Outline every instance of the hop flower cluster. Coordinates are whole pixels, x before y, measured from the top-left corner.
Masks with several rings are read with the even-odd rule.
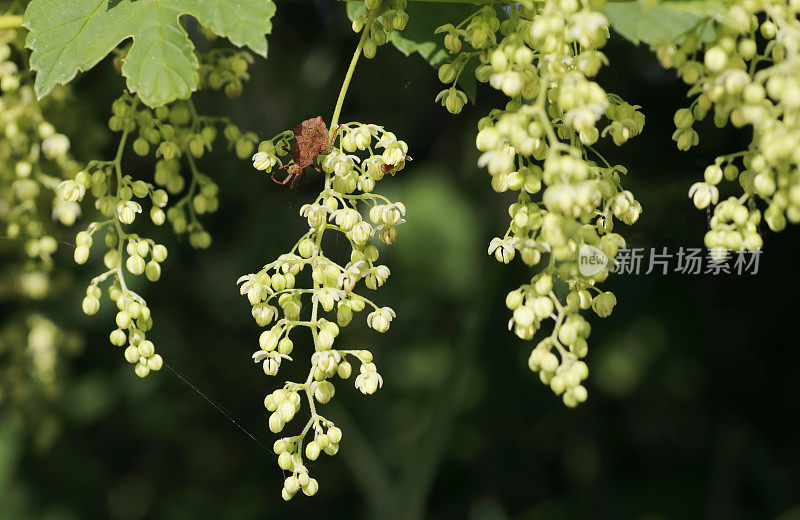
[[[223,90],[228,97],[233,98],[240,96],[243,91],[243,82],[249,80],[248,68],[254,61],[252,54],[245,50],[225,48],[217,49],[199,55],[200,66],[199,71],[199,88],[204,89]]]
[[[158,226],[168,219],[177,234],[188,234],[190,244],[196,248],[208,248],[211,243],[211,236],[204,229],[198,217],[203,214],[216,212],[218,205],[218,186],[210,177],[201,173],[195,162],[213,147],[218,135],[218,128],[224,126],[224,135],[230,147],[234,147],[238,156],[242,158],[249,157],[257,140],[253,133],[242,134],[240,130],[225,118],[202,116],[197,114],[191,101],[178,101],[170,105],[151,109],[141,104],[136,97],[126,94],[112,104],[113,114],[108,123],[111,130],[123,132],[130,137],[136,136],[131,147],[137,155],[145,156],[152,152],[158,160],[155,166],[154,180],[156,184],[172,195],[184,194],[165,214],[162,205],[156,204],[150,213],[151,220]],[[189,183],[181,171],[181,161],[183,157],[189,168]]]
[[[367,26],[368,33],[363,41],[362,52],[366,58],[373,58],[376,54],[378,47],[387,43],[389,34],[396,30],[403,30],[408,22],[409,17],[405,10],[407,6],[407,0],[364,0],[364,7],[360,6],[356,7],[358,15],[354,17],[352,24],[353,32],[360,33]]]
[[[309,476],[304,460],[316,460],[320,453],[335,455],[343,434],[333,423],[317,413],[316,403],[328,403],[335,393],[333,378],[349,379],[352,372],[351,360],[361,363],[354,384],[364,395],[376,392],[384,383],[370,352],[364,349],[339,349],[336,345],[341,328],[348,325],[356,313],[367,311],[366,325],[379,333],[386,332],[396,315],[391,308],[378,306],[357,292],[361,280],[367,288],[374,290],[383,285],[390,275],[390,268],[378,263],[379,251],[375,242],[392,243],[397,239],[397,226],[405,222],[405,206],[372,192],[376,182],[404,168],[408,145],[378,125],[347,123],[339,127],[330,153],[320,156],[325,186],[314,202],[302,206],[299,214],[307,220],[309,228],[291,250],[257,272],[239,278],[240,292],[247,297],[252,307],[252,314],[259,326],[268,328],[262,332],[254,358],[268,376],[276,376],[282,363],[290,360],[298,330],[310,329],[314,350],[310,357],[310,370],[304,383],[288,382],[265,398],[265,405],[269,413],[269,429],[275,433],[281,432],[301,409],[303,401],[307,401],[310,417],[299,434],[278,440],[275,444],[279,467],[293,473],[285,479],[282,495],[288,501],[301,489],[308,496],[317,492],[318,482]],[[285,132],[271,140],[262,142],[253,158],[255,169],[267,171],[280,163],[292,132]],[[325,255],[323,238],[327,231],[342,234],[350,245],[349,257],[340,262]],[[313,438],[306,443],[307,434]]]
[[[14,32],[0,33],[0,159],[0,223],[3,235],[20,247],[8,248],[16,257],[3,263],[7,268],[0,284],[7,287],[6,292],[36,299],[46,298],[50,289],[50,277],[53,267],[52,257],[58,246],[51,221],[56,219],[67,225],[74,223],[80,213],[79,205],[54,198],[51,218],[49,201],[62,179],[74,174],[80,167],[69,154],[70,140],[64,135],[57,132],[43,112],[50,107],[38,103],[30,77],[20,69],[15,58],[23,47],[14,37]]]
[[[142,378],[161,368],[164,362],[146,335],[153,325],[151,311],[143,297],[128,287],[125,273],[137,276],[143,275],[153,283],[161,277],[161,264],[167,259],[167,247],[129,230],[148,205],[149,219],[157,226],[168,220],[177,234],[188,234],[190,245],[196,248],[209,248],[211,237],[198,220],[199,215],[216,211],[218,188],[213,180],[199,171],[195,161],[209,151],[216,139],[218,126],[226,125],[224,133],[229,144],[236,147],[237,153],[249,155],[255,145],[255,135],[244,135],[225,119],[199,116],[190,101],[179,101],[153,110],[142,105],[135,96],[125,94],[113,103],[109,127],[122,133],[116,157],[110,161],[93,161],[71,179],[62,182],[58,187],[59,198],[66,203],[77,204],[89,193],[95,200],[94,205],[101,218],[77,234],[74,258],[77,264],[86,263],[99,231],[107,252],[102,256],[106,270],[91,280],[81,307],[88,316],[98,312],[103,291],[100,284],[107,284],[107,294],[117,307],[116,328],[111,331],[109,339],[114,346],[125,347],[124,358],[135,366],[135,373]],[[141,157],[153,152],[157,160],[152,183],[123,174],[122,162],[127,143],[133,137],[132,150]],[[180,159],[185,157],[191,176],[188,185],[180,170]],[[182,195],[176,202],[168,207],[170,195]]]
[[[392,175],[406,166],[408,148],[406,143],[381,127],[373,124],[345,123],[338,128],[339,147],[334,147],[324,157],[321,163],[322,170],[327,174],[331,174],[331,188],[339,193],[350,195],[358,191],[368,194],[372,192],[375,186],[387,173]],[[293,137],[292,131],[285,131],[270,140],[262,141],[258,147],[258,152],[252,156],[254,168],[269,174],[276,168],[287,168],[292,162],[287,159]],[[390,231],[394,223],[389,224],[379,219],[373,221],[379,233],[386,231],[387,235],[396,235],[396,231]],[[355,219],[353,212],[343,210],[336,213],[335,219],[346,225]],[[318,208],[307,205],[301,214],[307,218],[310,213],[315,220],[324,220],[325,215],[318,215]],[[372,235],[365,225],[360,225],[354,236],[363,243],[367,240],[364,233]],[[397,216],[405,211],[392,206],[389,221],[398,222],[403,217]],[[362,161],[354,152],[369,151],[371,154]],[[371,153],[373,143],[376,149],[381,150],[381,153]]]
[[[590,275],[582,275],[579,265],[581,247],[592,245],[612,260],[625,240],[613,231],[615,219],[629,225],[637,221],[642,209],[631,192],[621,186],[621,175],[627,173],[624,167],[611,165],[591,148],[600,137],[609,135],[617,146],[642,132],[644,117],[636,107],[607,92],[592,79],[606,59],[600,50],[608,37],[607,20],[583,1],[561,0],[552,2],[522,2],[509,10],[507,19],[500,21],[494,8],[484,6],[457,26],[441,26],[438,31],[445,34],[445,47],[457,56],[438,70],[441,81],[453,84],[437,97],[451,113],[459,113],[467,97],[455,87],[458,78],[471,60],[477,59],[476,77],[511,98],[504,110],[494,110],[479,122],[476,145],[481,154],[478,165],[488,169],[495,192],[519,191],[518,200],[509,207],[510,225],[505,235],[492,240],[488,250],[501,262],[510,263],[518,252],[526,266],[544,266],[531,282],[510,293],[506,302],[513,315],[508,326],[521,339],[532,339],[546,321],[554,320],[553,333],[537,345],[530,357],[530,366],[569,407],[586,400],[586,390],[580,383],[589,374],[586,364],[579,360],[587,355],[586,339],[591,328],[579,312],[592,307],[601,318],[609,315],[616,301],[612,293],[599,291],[596,284],[605,280],[613,264]],[[558,281],[570,289],[563,305],[554,287]],[[601,131],[603,116],[608,122]]]
[[[161,273],[161,262],[165,261],[167,254],[166,247],[151,240],[126,231],[143,209],[139,200],[150,200],[153,222],[163,221],[163,208],[168,202],[167,192],[141,180],[134,181],[130,175],[121,175],[121,158],[125,143],[124,135],[116,159],[108,162],[93,161],[73,179],[60,183],[59,193],[63,200],[80,203],[88,190],[95,198],[95,206],[104,219],[93,222],[76,236],[75,263],[82,264],[87,261],[98,231],[104,232],[104,244],[107,250],[102,260],[107,270],[91,280],[81,306],[85,314],[94,315],[99,311],[102,294],[101,284],[110,280],[106,293],[117,306],[116,327],[110,334],[110,343],[120,347],[127,345],[124,354],[127,361],[135,365],[135,373],[141,378],[161,368],[163,361],[155,352],[153,343],[145,337],[153,322],[150,309],[143,298],[127,286],[123,268],[135,276],[145,274],[149,281],[159,280]]]
[[[72,224],[80,213],[79,205],[61,201],[53,196],[59,183],[80,169],[70,154],[70,140],[48,121],[62,106],[68,90],[60,87],[46,100],[39,102],[33,88],[33,77],[24,70],[27,53],[24,44],[24,36],[14,31],[0,31],[0,233],[3,245],[0,249],[0,300],[41,299],[58,297],[60,284],[51,282],[64,276],[52,259],[59,245],[54,219],[66,225]],[[58,369],[64,357],[74,354],[81,348],[81,338],[44,314],[25,309],[25,305],[11,305],[0,318],[0,407],[13,424],[24,425],[38,432],[37,442],[50,438],[57,418],[51,411],[53,401],[58,400],[63,370]]]
[[[800,223],[800,154],[796,145],[800,135],[800,30],[797,23],[800,3],[771,0],[747,0],[726,5],[715,17],[714,36],[701,38],[700,27],[708,28],[710,20],[678,39],[676,43],[663,43],[655,45],[658,58],[664,66],[675,68],[683,80],[692,87],[688,94],[694,97],[690,107],[678,110],[675,115],[676,130],[673,135],[679,149],[686,150],[698,144],[699,138],[692,124],[712,114],[718,128],[730,123],[738,128],[750,125],[754,133],[747,150],[717,157],[714,163],[706,168],[703,181],[694,184],[688,193],[699,210],[716,204],[704,244],[722,259],[728,251],[759,250],[763,244],[758,228],[762,219],[772,231],[782,231],[788,222]],[[724,180],[731,182],[737,181],[744,194],[719,202],[719,184]]]

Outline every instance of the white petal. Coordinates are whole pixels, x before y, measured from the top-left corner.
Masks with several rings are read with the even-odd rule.
[[[261,350],[254,352],[252,356],[254,363],[258,363],[261,362],[270,355],[270,352],[262,350]]]

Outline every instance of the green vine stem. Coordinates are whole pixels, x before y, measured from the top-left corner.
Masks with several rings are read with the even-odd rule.
[[[362,33],[357,46],[350,63],[341,87],[330,125],[331,136],[335,132],[335,128],[338,124],[339,119],[346,94],[358,61],[362,53],[363,46],[376,15],[372,12],[362,30]]]
[[[6,30],[20,28],[23,24],[23,16],[19,15],[0,15],[0,30]]]

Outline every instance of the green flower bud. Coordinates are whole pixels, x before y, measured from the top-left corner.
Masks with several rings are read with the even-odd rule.
[[[338,451],[339,447],[338,444],[330,444],[323,448],[323,450],[327,455],[331,456],[335,455]]]
[[[321,450],[319,446],[316,442],[312,441],[306,446],[305,451],[306,458],[313,461],[318,458]]]
[[[535,317],[535,313],[530,307],[522,305],[518,307],[514,310],[513,317],[515,322],[522,327],[527,327],[533,324]]]
[[[293,347],[293,342],[288,336],[281,339],[278,343],[277,349],[279,353],[283,355],[288,355],[292,353]]]
[[[199,231],[190,233],[189,242],[191,246],[197,249],[205,249],[210,247],[212,241],[211,236],[208,232],[204,231]]]
[[[111,332],[109,337],[112,344],[116,346],[123,346],[127,340],[126,335],[122,329],[116,329]]]
[[[314,242],[309,239],[303,239],[298,245],[298,254],[303,258],[310,258],[314,253],[316,248]]]
[[[298,480],[296,476],[293,475],[286,478],[284,482],[284,489],[286,489],[288,493],[293,495],[300,489],[300,485]]]
[[[205,144],[202,138],[198,136],[196,136],[189,140],[189,147],[190,151],[194,157],[198,158],[202,157],[205,150]]]
[[[306,486],[302,488],[303,493],[308,496],[312,496],[316,494],[318,490],[318,483],[316,479],[311,478]]]
[[[588,345],[585,339],[581,337],[577,337],[569,346],[572,353],[576,355],[576,357],[581,358],[585,357],[588,353]]]
[[[592,307],[597,315],[604,318],[609,316],[611,314],[616,303],[616,298],[614,294],[610,292],[605,292],[595,297],[592,303]]]
[[[131,325],[131,320],[130,316],[127,311],[119,311],[116,316],[115,321],[117,325],[120,329],[126,329]]]
[[[146,264],[145,272],[146,276],[149,281],[154,282],[160,278],[161,274],[161,266],[154,260],[152,260]]]
[[[162,208],[166,206],[168,202],[168,195],[166,191],[162,189],[158,189],[153,192],[152,197],[152,201],[155,206]]]
[[[339,364],[337,370],[337,374],[341,379],[345,379],[349,378],[352,372],[352,367],[348,361],[344,360]]]
[[[140,156],[146,156],[149,152],[149,144],[147,140],[141,137],[139,137],[134,141],[133,145],[133,149],[136,154]]]
[[[224,132],[224,136],[229,142],[233,142],[238,140],[241,136],[241,132],[236,125],[229,124],[225,127]]]
[[[134,370],[137,376],[141,378],[145,377],[149,374],[150,370],[146,363],[142,363],[141,359],[136,365]]]
[[[339,428],[334,426],[329,429],[326,434],[330,442],[334,444],[339,444],[342,439],[342,432]]]
[[[131,188],[134,196],[138,198],[144,198],[149,192],[149,188],[147,184],[143,181],[136,181],[132,184]]]
[[[549,293],[553,290],[552,278],[546,274],[539,277],[535,283],[534,288],[537,293],[544,295]]]
[[[508,309],[513,311],[518,308],[522,304],[524,297],[523,293],[519,290],[508,292],[505,303]]]
[[[148,368],[152,371],[158,371],[162,368],[163,364],[163,358],[159,354],[155,354],[147,360],[147,364]]]
[[[710,165],[705,169],[704,176],[706,182],[713,185],[717,184],[722,180],[723,176],[723,170],[719,165],[715,164],[714,165]]]
[[[133,364],[138,362],[140,358],[140,354],[138,348],[133,346],[126,347],[124,354],[125,358],[129,363]]]
[[[132,319],[138,319],[141,315],[141,311],[142,307],[139,303],[135,301],[131,301],[127,306],[127,311]],[[118,304],[119,306],[119,301]]]
[[[276,412],[278,416],[282,422],[290,422],[293,418],[295,414],[297,409],[294,403],[290,402],[289,400],[285,400],[278,405]]]
[[[726,66],[728,59],[726,52],[721,47],[713,47],[705,52],[704,61],[705,65],[713,72],[719,72]]]
[[[97,313],[99,309],[100,305],[99,299],[94,296],[86,296],[82,303],[82,309],[85,314],[89,315],[93,315]]]
[[[285,471],[292,471],[295,465],[292,457],[289,451],[281,451],[278,457],[278,463],[279,467]],[[270,418],[270,422],[272,421],[272,417],[276,414],[273,414]],[[290,449],[287,445],[286,450]]]
[[[452,33],[448,33],[444,39],[444,43],[447,50],[452,54],[458,53],[461,49],[461,40],[456,35]]]
[[[548,372],[554,372],[558,368],[559,364],[558,358],[551,352],[546,352],[541,357],[540,365],[543,371]]]
[[[278,433],[284,429],[285,423],[275,411],[270,416],[268,421],[269,429],[274,433]],[[280,462],[280,456],[279,458],[279,464]]]
[[[236,142],[235,148],[236,152],[238,158],[242,159],[246,159],[253,154],[254,144],[251,140],[242,138]]]
[[[128,271],[132,274],[136,275],[140,275],[144,272],[145,268],[145,261],[141,256],[133,255],[128,257],[126,261],[126,267]]]
[[[165,261],[167,257],[168,252],[166,246],[159,244],[155,244],[152,249],[152,253],[151,255],[153,260],[160,263]]]
[[[694,121],[691,110],[684,108],[677,110],[674,116],[674,124],[678,129],[682,129],[691,127]]]
[[[449,63],[444,63],[438,70],[438,78],[442,83],[449,84],[455,81],[457,74],[457,70],[453,65]]]
[[[152,207],[150,211],[150,216],[151,220],[154,224],[159,226],[163,224],[166,218],[165,214],[163,210],[157,207]]]
[[[149,358],[153,356],[155,352],[153,343],[148,340],[144,340],[139,344],[138,348],[140,356],[145,358]]]
[[[324,404],[330,401],[333,397],[335,393],[335,388],[330,382],[326,381],[321,381],[316,387],[314,394],[315,399],[320,403]]]
[[[90,251],[88,246],[83,245],[79,245],[74,252],[74,259],[77,264],[84,264],[88,259]]]
[[[351,322],[353,313],[351,308],[347,305],[339,304],[337,308],[337,323],[341,326],[345,326]]]

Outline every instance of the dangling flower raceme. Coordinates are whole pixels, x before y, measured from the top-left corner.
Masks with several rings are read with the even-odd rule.
[[[54,220],[71,226],[81,213],[75,200],[65,201],[58,196],[58,188],[65,178],[74,176],[80,167],[70,153],[70,140],[49,122],[63,107],[68,88],[59,88],[46,100],[38,101],[33,86],[33,77],[25,71],[27,52],[21,31],[0,30],[0,228],[3,275],[0,279],[0,294],[20,300],[53,300],[59,296],[58,287],[52,280],[65,274],[54,261],[54,255],[61,246]],[[0,318],[0,407],[29,429],[46,433],[58,419],[52,412],[52,403],[59,399],[64,370],[59,367],[67,356],[77,353],[81,346],[82,338],[39,310],[31,310],[28,305],[11,306]],[[84,188],[77,184],[71,197],[80,198]]]
[[[675,68],[683,80],[692,87],[688,93],[694,97],[691,107],[679,109],[674,118],[676,129],[673,135],[679,149],[686,150],[698,144],[699,137],[692,124],[712,114],[718,128],[730,123],[736,127],[751,126],[753,134],[747,150],[720,156],[704,171],[704,180],[691,186],[689,196],[699,210],[714,205],[714,211],[705,240],[705,245],[723,259],[727,251],[758,251],[764,244],[758,228],[763,220],[772,231],[782,231],[788,222],[800,223],[800,156],[796,145],[800,132],[800,28],[797,23],[800,3],[772,0],[753,0],[726,4],[674,42],[662,42],[654,45],[657,56],[664,66]],[[723,181],[738,183],[744,193],[719,201],[719,188]],[[708,34],[709,25],[713,27],[713,36]]]
[[[503,110],[494,110],[480,121],[475,143],[481,154],[477,165],[487,168],[495,192],[519,191],[518,200],[509,207],[510,225],[504,236],[492,239],[487,252],[504,264],[518,257],[526,264],[540,269],[530,282],[509,293],[506,304],[513,314],[508,327],[521,339],[531,339],[552,319],[553,331],[533,349],[528,366],[570,407],[586,400],[587,393],[582,383],[589,371],[584,361],[590,327],[579,311],[591,308],[601,317],[609,316],[616,302],[612,293],[599,290],[596,285],[609,275],[617,250],[625,244],[623,237],[613,232],[615,218],[630,226],[640,217],[641,206],[621,184],[621,176],[627,173],[625,167],[609,165],[592,147],[600,137],[609,136],[618,146],[640,133],[645,120],[638,108],[607,92],[592,79],[607,60],[600,50],[608,37],[607,20],[585,1],[536,2],[528,0],[507,8],[507,18],[501,21],[493,7],[482,7],[456,27],[449,23],[436,31],[445,34],[445,46],[456,58],[440,67],[439,78],[452,85],[437,97],[451,113],[459,113],[467,99],[455,84],[471,60],[478,60],[475,76],[511,98]],[[590,273],[580,269],[580,250],[587,245],[607,256],[607,265]],[[601,129],[603,118],[609,122]]]
[[[77,204],[89,195],[95,199],[95,207],[102,217],[77,234],[74,260],[79,264],[87,263],[97,233],[101,232],[107,250],[103,258],[106,270],[91,280],[81,307],[88,316],[98,312],[102,295],[101,284],[108,283],[107,294],[117,305],[116,326],[108,338],[114,346],[125,347],[124,358],[135,367],[135,373],[142,378],[161,368],[164,362],[146,335],[153,323],[150,309],[142,296],[130,289],[126,281],[126,273],[136,276],[144,275],[152,283],[161,277],[162,263],[167,259],[167,247],[127,230],[146,212],[153,224],[160,226],[168,219],[177,234],[189,233],[189,244],[196,248],[208,248],[212,240],[197,216],[215,211],[218,205],[216,182],[200,172],[195,161],[212,148],[218,134],[217,127],[223,125],[226,139],[240,157],[248,157],[254,147],[255,136],[251,134],[242,135],[238,128],[225,119],[199,116],[190,101],[181,101],[154,109],[147,108],[135,97],[126,93],[113,103],[109,128],[122,133],[116,157],[110,161],[92,161],[72,178],[58,184],[57,191],[62,204]],[[131,139],[134,153],[143,156],[153,153],[158,159],[155,166],[154,183],[134,179],[132,175],[123,174],[123,160],[126,146]],[[191,176],[188,183],[179,170],[182,157],[188,165]],[[169,208],[170,195],[184,194]],[[64,144],[57,142],[49,147],[56,151]]]
[[[378,332],[386,332],[396,315],[390,307],[379,307],[369,299],[356,292],[362,279],[367,288],[374,290],[385,283],[390,274],[389,267],[378,264],[379,252],[375,242],[393,243],[397,236],[396,227],[405,222],[406,206],[373,192],[376,183],[387,174],[392,175],[403,169],[407,160],[407,144],[380,126],[346,122],[334,131],[336,137],[329,153],[319,160],[324,176],[324,188],[314,201],[301,207],[300,216],[306,219],[309,229],[290,250],[255,273],[242,276],[239,280],[241,294],[247,297],[257,324],[267,328],[259,338],[259,347],[252,359],[261,364],[266,375],[275,376],[283,363],[297,359],[292,338],[298,328],[310,329],[314,347],[308,376],[304,382],[288,382],[265,398],[265,406],[270,413],[269,426],[274,433],[281,432],[307,402],[309,418],[299,434],[279,439],[274,446],[280,468],[291,473],[285,480],[282,495],[287,501],[300,490],[307,495],[316,494],[318,482],[309,476],[305,460],[316,460],[320,453],[335,455],[342,437],[341,430],[317,412],[316,404],[326,404],[336,393],[331,378],[348,379],[352,372],[351,360],[361,363],[360,373],[355,379],[355,387],[364,394],[375,393],[384,384],[370,351],[365,349],[341,349],[336,346],[341,328],[349,325],[355,313],[371,308],[366,320],[368,326]],[[255,169],[269,172],[271,167],[282,164],[293,134],[285,132],[262,144],[253,159]],[[349,261],[342,264],[328,257],[323,249],[323,235],[338,232],[350,243]]]
[[[6,286],[8,292],[35,299],[45,298],[50,291],[50,275],[54,267],[53,258],[58,246],[52,224],[52,218],[66,225],[73,224],[81,212],[76,201],[83,197],[85,187],[78,182],[62,180],[76,174],[80,167],[70,154],[70,141],[48,121],[46,111],[60,106],[63,93],[48,103],[40,104],[33,89],[32,79],[18,63],[14,55],[24,54],[25,50],[13,31],[0,33],[0,143],[0,221],[3,236],[17,246],[19,260],[11,261],[0,285]],[[41,203],[50,196],[54,202],[51,214],[49,204]],[[66,193],[66,198],[58,197],[62,193]]]

